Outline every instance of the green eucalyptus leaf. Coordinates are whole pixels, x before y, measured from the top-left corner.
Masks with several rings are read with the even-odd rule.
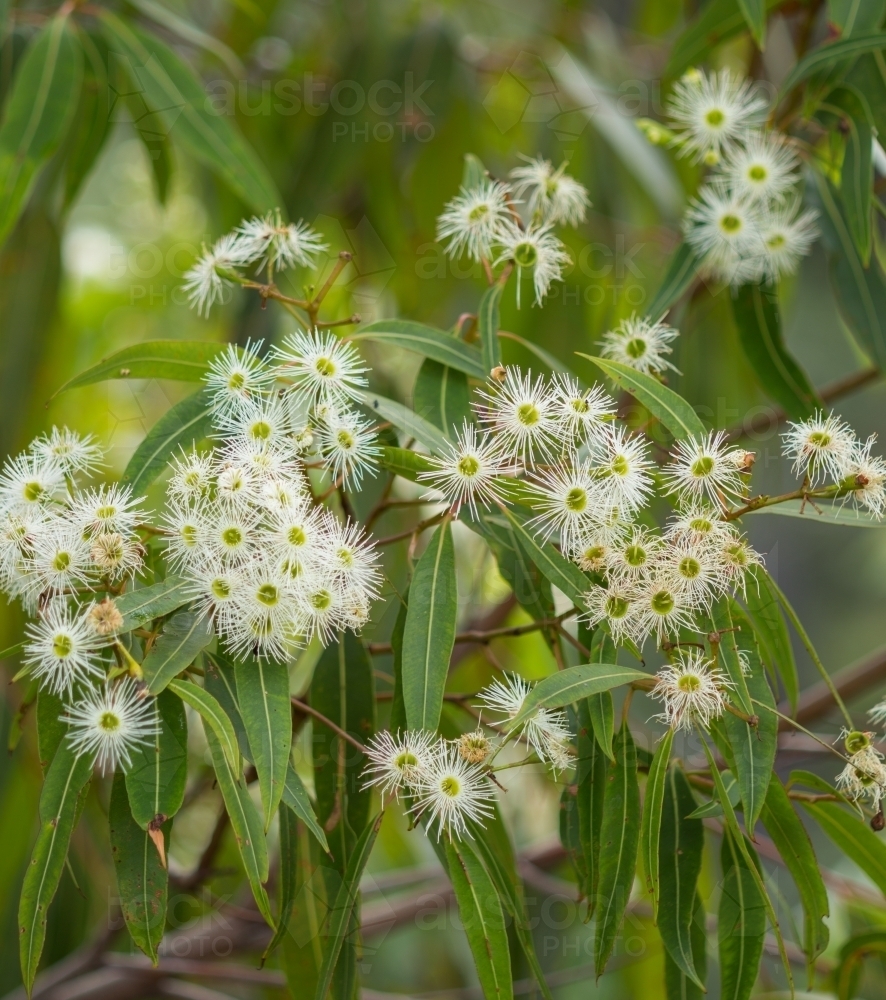
[[[536,683],[524,701],[520,710],[508,724],[510,728],[516,728],[539,709],[556,709],[613,688],[638,681],[647,681],[651,675],[638,670],[613,664],[591,663],[567,668],[545,678]]]
[[[131,765],[127,771],[125,781],[132,818],[143,831],[152,823],[162,823],[174,816],[182,806],[187,778],[187,719],[182,700],[171,691],[165,690],[156,700],[160,730],[147,743],[136,746],[130,751]]]
[[[876,32],[867,32],[833,41],[815,48],[801,59],[781,84],[780,91],[782,96],[786,95],[800,83],[819,72],[848,64],[861,55],[886,48],[886,33]]]
[[[414,387],[414,412],[441,430],[449,438],[454,439],[465,423],[471,421],[470,392],[466,376],[461,372],[431,359],[426,359],[419,370]]]
[[[694,283],[699,262],[692,249],[687,243],[681,243],[672,256],[667,270],[660,286],[646,311],[646,315],[654,321],[658,321],[689,289]]]
[[[356,333],[349,336],[348,341],[368,340],[396,346],[432,359],[475,378],[484,379],[486,375],[480,351],[475,347],[455,337],[451,334],[413,321],[392,319],[377,321],[364,326]]]
[[[739,852],[731,832],[725,830],[722,845],[721,858],[723,877],[718,916],[718,949],[721,979],[721,997],[725,1000],[748,1000],[756,982],[766,934],[766,907],[756,880],[748,869],[746,858],[750,857],[759,872],[760,868],[755,852],[748,839],[744,841],[745,852]]]
[[[201,612],[181,611],[170,618],[159,637],[142,663],[144,679],[151,694],[156,695],[163,691],[170,681],[187,669],[194,661],[201,651],[214,640],[215,634],[209,618]]]
[[[500,323],[500,304],[504,286],[500,282],[496,282],[484,292],[479,305],[477,319],[481,345],[482,366],[486,375],[501,364],[501,352],[498,334]]]
[[[750,619],[764,659],[777,673],[783,684],[789,700],[795,711],[799,692],[799,683],[797,667],[790,638],[773,581],[763,567],[754,567],[749,573],[743,601]]]
[[[232,773],[236,776],[240,773],[240,755],[237,737],[232,722],[219,703],[209,692],[189,681],[176,679],[169,683],[168,688],[197,712],[214,735],[224,753]]]
[[[400,403],[377,394],[362,390],[358,395],[360,402],[375,415],[391,423],[410,438],[414,438],[427,448],[434,454],[446,454],[450,451],[447,436],[436,426],[413,410]],[[394,451],[399,449],[386,448],[385,451]]]
[[[188,602],[190,585],[186,579],[172,575],[163,580],[148,586],[129,591],[114,599],[117,609],[123,617],[123,624],[120,631],[127,632],[145,625],[178,609]]]
[[[589,699],[585,699],[579,703],[579,731],[577,743],[578,759],[574,805],[577,821],[577,842],[573,844],[573,853],[583,893],[588,902],[588,919],[592,916],[599,901],[598,895],[601,858],[601,834],[608,767],[617,763],[614,752],[608,758],[598,741],[588,729],[592,726],[589,709]],[[564,794],[570,793],[568,787]]]
[[[657,923],[661,892],[659,854],[662,820],[666,785],[668,781],[668,772],[675,730],[669,728],[656,748],[649,770],[643,806],[639,849],[645,875],[647,892],[652,898],[653,918]],[[685,818],[693,815],[689,813]]]
[[[804,800],[802,806],[836,845],[844,853],[867,874],[885,896],[886,894],[886,844],[864,821],[851,813],[841,804],[824,801],[809,802]]]

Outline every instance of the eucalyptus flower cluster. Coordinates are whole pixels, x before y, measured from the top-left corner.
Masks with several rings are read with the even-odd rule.
[[[26,451],[6,462],[0,475],[0,586],[10,600],[18,600],[34,620],[26,626],[23,648],[24,670],[37,685],[64,706],[70,744],[79,753],[92,754],[102,768],[112,770],[119,764],[129,766],[131,751],[157,731],[156,713],[151,700],[144,699],[133,680],[108,678],[110,648],[124,621],[111,600],[98,595],[125,586],[140,571],[145,553],[138,530],[147,515],[127,485],[88,485],[85,481],[103,465],[103,452],[93,439],[56,426],[51,432],[35,439]]]
[[[364,369],[353,347],[326,333],[289,335],[267,363],[260,355],[260,343],[226,350],[215,359],[206,378],[218,443],[209,455],[195,450],[181,455],[172,465],[164,523],[168,539],[167,558],[174,570],[189,581],[196,606],[210,617],[218,634],[235,654],[283,659],[316,636],[325,645],[338,630],[360,630],[381,587],[376,548],[355,523],[340,520],[312,497],[304,463],[323,465],[334,485],[358,486],[365,472],[373,473],[378,450],[373,426],[351,404],[365,382]]]
[[[318,256],[328,250],[328,246],[314,229],[302,220],[296,223],[283,222],[281,211],[277,209],[265,215],[244,221],[235,230],[221,237],[208,249],[204,244],[200,257],[185,274],[183,285],[191,306],[196,307],[199,315],[208,315],[213,303],[222,300],[225,290],[242,279],[241,271],[254,266],[255,273],[266,269],[270,281],[275,272],[287,270],[298,266],[313,267]]]
[[[676,84],[666,110],[672,129],[645,120],[640,124],[650,141],[675,146],[679,156],[686,156],[713,169],[688,208],[684,221],[685,238],[700,260],[700,270],[714,280],[735,286],[762,281],[772,282],[795,271],[801,258],[807,255],[818,234],[814,223],[816,212],[801,209],[799,156],[790,137],[765,125],[767,101],[750,80],[743,79],[726,68],[713,74],[692,68]]]
[[[524,270],[531,274],[536,304],[541,305],[553,282],[562,279],[563,269],[571,260],[563,244],[553,231],[556,225],[577,226],[584,221],[590,203],[586,189],[566,172],[566,161],[556,168],[541,156],[534,159],[523,157],[527,165],[512,169],[508,182],[486,177],[469,187],[462,187],[460,193],[448,203],[438,219],[437,234],[439,240],[446,242],[447,253],[453,257],[467,256],[492,267],[509,264],[517,269],[517,303],[519,307],[521,277]]]

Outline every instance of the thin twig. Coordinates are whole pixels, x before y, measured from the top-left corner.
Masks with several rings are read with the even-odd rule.
[[[306,703],[293,696],[290,700],[292,704],[296,709],[309,715],[321,722],[335,733],[341,738],[349,743],[362,753],[366,754],[366,748],[359,740],[341,728],[327,717]]]

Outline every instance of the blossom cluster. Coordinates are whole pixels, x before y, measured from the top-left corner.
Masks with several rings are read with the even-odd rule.
[[[368,743],[365,787],[377,787],[383,795],[398,798],[402,792],[410,801],[409,811],[417,818],[424,818],[430,833],[436,825],[437,836],[462,837],[469,833],[469,823],[482,824],[492,813],[491,800],[494,796],[490,765],[503,742],[488,735],[479,723],[474,731],[462,734],[457,740],[449,741],[420,730],[410,730],[395,736],[386,730],[378,734]],[[519,734],[540,762],[551,764],[555,771],[567,769],[573,764],[572,738],[565,712],[538,708],[509,735]],[[519,676],[510,674],[479,692],[479,701],[485,709],[501,714],[506,722],[516,719],[531,691],[531,686]]]
[[[438,219],[437,238],[447,243],[447,252],[454,258],[466,253],[473,261],[483,261],[494,267],[510,261],[517,270],[517,304],[520,300],[520,281],[523,269],[531,273],[536,304],[540,305],[553,282],[561,280],[564,266],[571,262],[565,247],[552,230],[559,224],[575,226],[584,221],[589,202],[586,188],[565,172],[566,162],[557,168],[541,157],[534,159],[524,157],[526,164],[511,171],[509,182],[484,177],[473,187],[463,187],[459,195],[449,202]]]
[[[219,634],[235,654],[285,659],[289,651],[316,636],[325,644],[338,630],[359,630],[368,619],[370,602],[378,596],[381,579],[375,547],[354,522],[342,522],[312,498],[304,462],[314,458],[326,468],[334,485],[358,485],[365,471],[373,473],[377,447],[373,425],[350,405],[365,383],[364,369],[353,347],[328,334],[291,334],[273,354],[271,365],[260,356],[258,343],[242,349],[231,347],[215,359],[206,378],[219,444],[210,455],[193,450],[174,461],[164,522],[168,537],[167,557],[174,570],[190,581],[196,605],[211,617]]]
[[[772,282],[795,271],[800,259],[807,255],[817,235],[814,210],[802,210],[798,190],[800,161],[791,138],[764,125],[767,102],[748,80],[737,77],[727,68],[711,75],[693,68],[677,83],[666,110],[674,129],[666,134],[681,156],[688,156],[715,169],[689,207],[684,222],[686,240],[700,259],[702,272],[716,280],[736,286],[765,280]],[[660,136],[650,134],[650,138],[660,142]]]
[[[317,256],[329,249],[318,234],[302,220],[297,223],[284,223],[279,209],[264,216],[245,221],[234,231],[219,238],[210,249],[204,246],[201,255],[185,275],[183,285],[191,305],[197,308],[198,314],[208,315],[212,305],[222,299],[225,288],[230,287],[238,277],[241,269],[254,265],[257,272],[266,269],[270,280],[275,272],[290,269],[296,266],[313,267]]]

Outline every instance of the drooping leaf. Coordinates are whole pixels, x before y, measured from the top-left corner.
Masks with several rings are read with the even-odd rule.
[[[797,886],[804,913],[804,949],[807,959],[807,968],[811,986],[815,958],[826,949],[829,939],[829,930],[825,920],[829,915],[828,897],[809,835],[799,818],[778,776],[773,773],[761,815],[761,820]]]
[[[34,38],[20,62],[5,105],[0,136],[0,246],[5,241],[26,205],[38,172],[64,139],[78,102],[82,75],[82,48],[65,11],[52,18]]]
[[[110,92],[105,57],[96,44],[93,36],[85,32],[79,32],[78,38],[85,52],[83,83],[80,90],[79,101],[73,117],[76,126],[69,138],[68,150],[64,163],[64,203],[66,207],[72,205],[99,157],[111,128],[109,109]]]
[[[144,15],[176,35],[190,45],[200,48],[215,55],[235,78],[242,78],[247,71],[234,51],[217,38],[203,31],[195,25],[156,0],[132,0],[132,4]]]
[[[462,372],[427,358],[419,369],[414,388],[414,403],[415,413],[439,428],[444,434],[453,439],[466,420],[471,420],[470,393],[466,376]]]
[[[636,669],[609,664],[593,663],[570,667],[544,678],[535,685],[525,700],[520,711],[508,724],[512,727],[517,727],[540,708],[556,709],[596,694],[629,683],[648,680],[650,675]]]
[[[501,364],[501,353],[498,332],[500,325],[500,306],[503,289],[503,285],[499,282],[495,282],[484,293],[479,304],[477,321],[481,344],[482,366],[486,375]]]
[[[730,692],[732,701],[747,715],[753,715],[755,710],[752,704],[742,664],[739,655],[739,646],[735,632],[736,626],[731,613],[729,598],[723,597],[714,602],[711,611],[711,620],[714,632],[719,632],[721,636],[718,649],[718,656],[727,673],[732,686]]]
[[[799,683],[797,667],[790,638],[770,576],[762,567],[755,567],[749,574],[744,601],[747,612],[754,627],[754,633],[760,644],[763,658],[779,676],[792,706],[795,711],[799,692]]]
[[[59,746],[48,770],[40,797],[40,830],[24,875],[18,913],[19,950],[23,982],[29,995],[33,985],[45,940],[48,910],[57,890],[67,856],[70,840],[76,821],[80,797],[92,774],[93,756],[75,755],[65,740]]]
[[[277,928],[270,942],[263,952],[262,962],[266,961],[268,957],[276,948],[288,932],[298,890],[298,822],[295,812],[285,806],[279,810],[279,849],[280,865],[279,888],[279,901],[277,919]]]
[[[739,6],[758,48],[762,50],[765,46],[766,22],[766,0],[739,0]]]
[[[668,268],[660,286],[646,311],[646,315],[653,321],[660,319],[691,286],[695,279],[699,262],[690,246],[686,243],[682,243],[673,254]]]
[[[839,961],[833,977],[837,1000],[852,1000],[859,995],[857,991],[862,970],[862,964],[865,959],[879,957],[881,961],[886,949],[886,930],[871,930],[854,935],[840,948]]]
[[[151,694],[157,695],[177,676],[190,666],[201,651],[213,641],[215,634],[209,617],[199,612],[183,611],[174,615],[166,624],[161,634],[142,663],[144,679]]]
[[[377,394],[365,391],[359,393],[359,401],[381,419],[391,423],[410,438],[414,438],[423,445],[433,454],[448,454],[448,437],[432,423],[402,404]],[[413,461],[407,458],[408,467],[413,467]],[[400,450],[385,448],[386,452]]]
[[[356,333],[349,336],[350,341],[367,340],[394,345],[432,359],[475,378],[484,379],[487,373],[484,369],[480,350],[446,332],[409,320],[390,319],[377,321],[366,325]]]
[[[382,811],[363,829],[354,846],[337,893],[330,906],[327,925],[328,943],[324,956],[314,1000],[326,1000],[340,954],[359,900],[359,883],[375,842],[383,816]]]
[[[192,155],[215,173],[255,211],[266,212],[282,205],[283,201],[266,169],[227,116],[209,113],[203,85],[177,54],[157,37],[126,22],[112,12],[105,10],[98,17],[110,48],[124,60],[133,89],[141,93],[148,111],[154,114],[163,130]]]
[[[874,130],[871,112],[866,99],[851,86],[845,85],[828,95],[828,104],[834,104],[845,113],[843,119],[846,142],[841,174],[840,191],[847,223],[863,266],[868,267],[870,262],[872,230],[871,226],[873,174],[873,151]]]
[[[658,745],[652,759],[647,778],[641,825],[640,842],[640,855],[646,879],[646,888],[652,899],[653,911],[653,918],[657,923],[659,903],[661,895],[659,865],[660,834],[661,830],[665,791],[674,735],[674,730],[670,727]]]
[[[436,529],[418,563],[410,587],[410,597],[403,637],[403,659],[402,666],[403,694],[408,728],[436,732],[442,708],[444,690],[455,636],[458,607],[455,560],[451,529],[448,521]]]
[[[666,949],[664,953],[665,991],[667,1000],[702,1000],[707,994],[674,961]],[[707,939],[705,924],[705,911],[700,897],[697,893],[694,905],[693,918],[690,928],[691,947],[694,964],[698,978],[704,981],[707,967],[706,945]]]
[[[602,822],[607,781],[608,758],[590,730],[591,722],[587,698],[579,704],[578,760],[574,806],[578,829],[578,838],[574,848],[576,867],[579,872],[582,892],[587,901],[588,919],[592,916],[599,901],[600,855]],[[614,752],[610,758],[614,766],[616,762]]]
[[[678,439],[704,436],[705,427],[690,404],[675,392],[663,385],[651,376],[616,361],[578,353],[593,362],[618,386],[632,395]]]
[[[211,753],[213,765],[247,878],[257,905],[266,922],[274,929],[275,923],[263,883],[267,881],[269,872],[268,850],[262,827],[261,818],[244,781],[231,766],[213,727],[204,725],[206,739]]]
[[[614,707],[611,692],[607,691],[587,697],[588,712],[595,739],[610,761],[614,758],[612,747],[614,732]],[[612,638],[604,629],[600,628],[594,635],[590,645],[590,663],[617,663],[618,651]]]
[[[695,910],[696,888],[701,869],[704,840],[703,821],[689,817],[696,805],[687,778],[680,767],[675,766],[667,771],[664,784],[658,856],[660,897],[657,924],[666,950],[679,969],[698,986],[703,988],[704,984],[695,967],[691,936],[691,927]]]
[[[167,615],[187,603],[189,599],[188,592],[189,584],[185,579],[172,575],[165,579],[149,586],[129,591],[115,599],[115,604],[124,619],[120,632],[126,632],[145,626],[155,619]]]
[[[344,872],[357,837],[368,822],[372,796],[363,786],[364,755],[316,718],[312,723],[316,811],[319,823],[326,831],[334,864],[340,874]],[[375,694],[372,664],[361,640],[349,630],[327,646],[316,666],[310,690],[310,705],[340,728],[365,743],[375,731]]]
[[[749,842],[745,840],[745,852],[738,851],[731,832],[724,831],[721,854],[723,878],[718,917],[718,939],[722,1000],[748,1000],[755,984],[763,951],[766,929],[766,908],[756,881],[747,868],[746,855],[759,868],[755,852]]]
[[[408,728],[403,690],[403,676],[402,672],[403,652],[403,644],[408,606],[408,590],[403,596],[391,634],[393,683],[393,692],[389,725],[390,731],[394,733],[404,731]]]
[[[228,348],[228,344],[204,341],[157,340],[135,344],[118,351],[69,380],[56,391],[56,396],[68,390],[112,379],[167,379],[190,382],[200,382],[209,370],[211,361]]]
[[[525,350],[534,355],[552,372],[569,376],[577,382],[581,388],[585,388],[584,383],[573,373],[569,367],[550,352],[536,343],[509,331],[499,331],[499,338],[503,337],[521,345]]]
[[[61,697],[50,692],[46,687],[38,692],[36,714],[38,751],[41,768],[44,775],[50,766],[67,730],[67,723],[63,718],[65,706]]]
[[[231,721],[217,700],[206,690],[189,681],[176,679],[170,682],[167,688],[197,712],[215,735],[232,771],[235,776],[240,773],[240,753],[236,734]]]
[[[789,416],[796,420],[808,418],[822,403],[812,384],[785,346],[781,330],[781,322],[776,293],[758,283],[742,285],[733,296],[732,305],[741,344],[747,360],[767,394],[780,405]]]
[[[732,0],[713,0],[702,7],[694,19],[678,38],[671,51],[665,74],[671,77],[679,75],[689,67],[705,62],[712,49],[747,29],[747,22],[741,8]],[[784,4],[787,0],[766,0],[766,11],[770,11]]]
[[[157,847],[149,835],[135,820],[131,814],[124,775],[118,772],[114,778],[109,808],[109,831],[112,855],[114,862],[120,906],[128,931],[133,941],[151,960],[153,964],[157,965],[157,949],[165,931],[168,889],[168,872],[162,863]],[[158,829],[167,840],[172,825],[168,823]]]
[[[781,96],[786,95],[796,86],[814,74],[838,66],[846,65],[860,55],[886,48],[886,33],[871,32],[854,35],[824,44],[815,48],[801,59],[784,80],[780,88]]]
[[[597,976],[601,975],[612,952],[628,901],[635,874],[639,841],[640,815],[640,802],[635,745],[628,726],[624,722],[615,741],[615,762],[608,762],[600,838],[600,871],[597,896],[594,956]]]
[[[449,877],[458,902],[460,921],[466,934],[483,994],[486,1000],[511,1000],[514,994],[506,926],[498,894],[492,881],[469,840],[453,841],[445,843]]]
[[[236,661],[235,673],[239,709],[246,731],[251,753],[251,759],[257,770],[264,816],[264,827],[267,832],[282,797],[288,769],[292,734],[291,709],[289,697],[289,677],[286,663],[258,658]]]
[[[161,693],[156,700],[160,732],[149,738],[148,743],[135,746],[130,753],[132,763],[126,774],[126,786],[132,818],[143,831],[151,824],[161,824],[175,815],[181,807],[184,797],[187,775],[187,719],[181,699],[169,690]]]
[[[157,479],[172,457],[183,448],[188,449],[211,432],[210,397],[203,389],[172,406],[153,426],[134,452],[121,478],[121,483],[130,486],[136,495]]]
[[[864,509],[855,509],[851,507],[816,500],[816,510],[809,502],[797,501],[788,501],[753,511],[752,514],[769,514],[792,517],[799,517],[817,524],[844,527],[882,528],[886,526],[883,520],[878,519]]]
[[[801,801],[801,805],[816,821],[821,828],[838,847],[845,854],[866,873],[886,896],[886,844],[865,822],[849,812],[841,804],[824,801]]]
[[[306,827],[316,839],[325,852],[330,852],[325,832],[319,824],[310,799],[301,779],[290,763],[286,774],[282,797],[283,803],[304,823]]]

